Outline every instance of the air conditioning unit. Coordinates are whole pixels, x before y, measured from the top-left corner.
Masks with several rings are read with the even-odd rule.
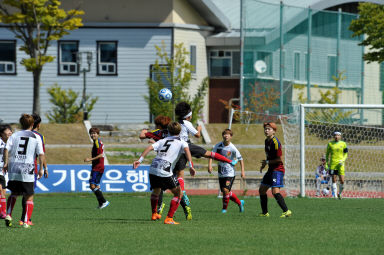
[[[100,63],[99,66],[99,73],[102,74],[115,74],[116,72],[116,64],[114,63]]]
[[[15,63],[13,62],[7,62],[3,61],[5,62],[0,62],[0,73],[15,73]]]
[[[77,74],[77,70],[78,64],[74,62],[64,62],[60,63],[60,73],[63,74]]]

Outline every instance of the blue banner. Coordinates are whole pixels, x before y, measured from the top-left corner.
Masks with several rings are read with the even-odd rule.
[[[46,180],[43,176],[40,180],[37,180],[36,184],[35,193],[67,192],[86,192],[90,191],[89,185],[89,181],[91,169],[91,165],[48,165],[49,172],[49,176]],[[149,182],[149,165],[141,166],[134,170],[131,165],[107,165],[105,169],[103,176],[100,183],[101,190],[104,192],[149,192],[150,185]]]

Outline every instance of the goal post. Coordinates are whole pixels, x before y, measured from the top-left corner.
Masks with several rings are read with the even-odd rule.
[[[352,145],[357,148],[363,149],[364,145],[358,145],[361,140],[353,139],[354,135],[358,135],[362,132],[365,137],[367,144],[365,147],[372,147],[371,150],[380,150],[384,154],[384,145],[382,141],[384,138],[383,117],[384,105],[370,105],[348,104],[300,104],[300,118],[299,123],[300,129],[300,195],[305,198],[306,194],[306,149],[310,146],[316,146],[306,144],[306,136],[311,136],[306,132],[306,128],[313,124],[310,122],[317,122],[317,125],[323,125],[323,129],[318,132],[325,132],[319,135],[328,136],[336,129],[341,129],[352,130],[352,134],[344,134],[349,136],[349,140],[353,141]],[[308,113],[308,109],[318,109],[317,113]],[[322,114],[325,119],[321,117],[315,120],[314,116]],[[373,110],[374,112],[367,113],[366,110]],[[354,115],[359,118],[350,118]],[[342,119],[339,115],[345,115]],[[328,126],[329,131],[325,131],[325,130]],[[309,115],[314,115],[309,118],[307,116]],[[378,190],[382,193],[384,190]],[[363,164],[360,168],[365,167]],[[347,174],[348,176],[348,169],[346,169]],[[360,161],[364,164],[364,160]],[[369,167],[375,168],[373,165]],[[335,113],[332,116],[331,112]],[[363,198],[366,195],[362,194]],[[335,119],[340,118],[335,121]],[[349,119],[349,121],[344,120]]]

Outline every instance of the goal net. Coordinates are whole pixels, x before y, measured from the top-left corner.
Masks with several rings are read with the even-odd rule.
[[[346,142],[348,147],[348,157],[345,163],[345,179],[343,197],[360,198],[384,198],[384,130],[383,121],[384,105],[300,105],[300,110],[290,115],[280,116],[283,129],[285,144],[285,165],[288,175],[286,181],[290,189],[290,195],[314,196],[316,192],[315,170],[320,163],[320,158],[325,155],[328,142],[334,139],[332,134],[339,130],[342,134],[342,140]]]

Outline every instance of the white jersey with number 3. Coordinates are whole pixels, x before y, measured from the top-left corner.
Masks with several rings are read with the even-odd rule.
[[[35,182],[34,171],[35,167],[34,162],[37,155],[44,154],[42,145],[40,137],[31,131],[27,130],[23,130],[15,133],[9,138],[6,145],[6,149],[8,150],[8,177],[10,181]]]
[[[157,176],[164,177],[169,177],[173,175],[173,170],[175,165],[184,149],[188,148],[188,144],[184,141],[181,140],[179,136],[170,136],[158,141],[152,145],[155,151],[157,151],[157,155],[152,162],[149,173]]]

